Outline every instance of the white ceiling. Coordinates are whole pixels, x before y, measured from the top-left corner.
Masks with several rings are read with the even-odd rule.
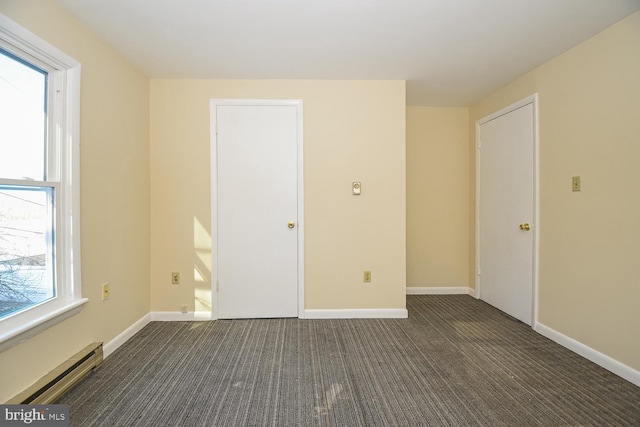
[[[579,43],[640,8],[640,0],[58,0],[149,77],[156,78],[309,79],[407,79],[407,105],[466,106]]]

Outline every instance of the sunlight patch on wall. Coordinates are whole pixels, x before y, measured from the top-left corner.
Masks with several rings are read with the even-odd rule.
[[[195,311],[211,311],[211,289],[195,289]]]
[[[194,286],[194,304],[195,312],[206,312],[210,313],[212,308],[211,281],[211,238],[210,234],[202,224],[197,217],[194,217],[194,264],[193,268]]]
[[[198,218],[194,217],[194,251],[196,256],[206,270],[210,273],[211,271],[211,238],[210,234],[201,223]]]

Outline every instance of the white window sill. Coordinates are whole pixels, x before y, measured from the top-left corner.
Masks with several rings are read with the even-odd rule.
[[[83,305],[89,301],[86,297],[81,299],[61,303],[57,307],[53,308],[46,313],[37,317],[30,316],[25,319],[25,321],[18,326],[7,328],[10,330],[4,330],[0,331],[0,352],[4,351],[28,339],[60,322],[78,313],[81,309]],[[16,316],[27,315],[28,317],[28,312],[24,312]],[[0,328],[4,329],[5,325],[0,321]]]

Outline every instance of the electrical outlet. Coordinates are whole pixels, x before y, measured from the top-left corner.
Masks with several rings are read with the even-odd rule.
[[[180,273],[178,272],[172,272],[171,275],[171,282],[173,285],[177,285],[180,284]]]
[[[371,283],[371,271],[364,271],[363,274],[363,282],[366,283]]]
[[[110,294],[109,283],[106,283],[102,285],[102,300],[104,301],[108,299],[109,299]]]
[[[581,177],[579,176],[573,176],[572,179],[572,191],[575,192],[580,192],[581,190]]]
[[[181,312],[184,314],[186,314],[188,310],[188,309],[187,305],[183,305],[181,308]]]

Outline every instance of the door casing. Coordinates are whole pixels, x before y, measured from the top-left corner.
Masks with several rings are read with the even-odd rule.
[[[475,218],[475,295],[476,299],[481,299],[480,262],[481,257],[480,248],[480,192],[482,183],[480,179],[481,155],[480,126],[485,123],[509,113],[529,104],[533,105],[533,211],[533,235],[532,286],[533,290],[532,301],[532,314],[531,325],[534,329],[537,324],[538,289],[539,247],[540,218],[539,211],[539,142],[538,119],[538,97],[536,93],[478,120],[475,124],[476,144],[476,181]]]
[[[304,318],[304,229],[303,168],[303,101],[299,99],[210,99],[210,120],[211,208],[211,234],[212,238],[211,253],[211,316],[212,320],[218,319],[218,247],[217,243],[218,229],[216,217],[218,209],[218,194],[217,190],[218,182],[217,157],[216,108],[220,106],[295,106],[297,113],[297,197],[297,253],[298,275],[297,279],[298,291],[298,318]]]

